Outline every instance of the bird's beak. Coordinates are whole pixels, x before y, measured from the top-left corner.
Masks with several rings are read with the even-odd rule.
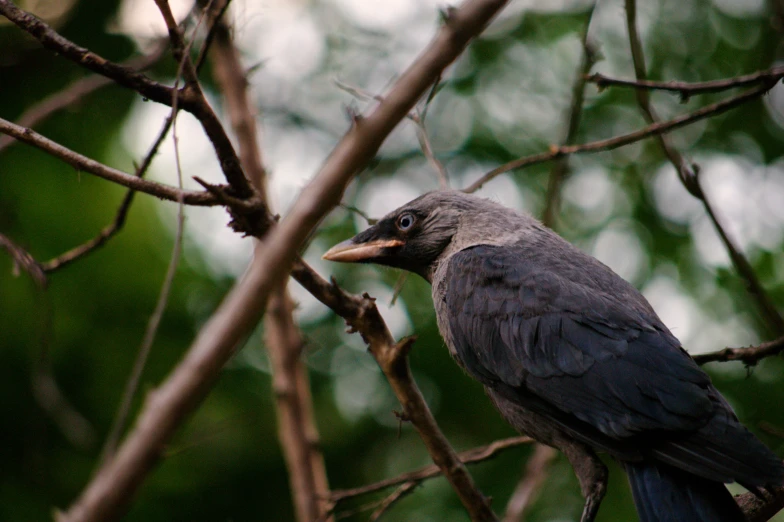
[[[356,237],[342,242],[334,246],[325,253],[322,258],[329,261],[353,263],[361,262],[382,256],[385,249],[389,248],[402,246],[404,242],[398,239],[378,239],[365,242],[355,242]]]

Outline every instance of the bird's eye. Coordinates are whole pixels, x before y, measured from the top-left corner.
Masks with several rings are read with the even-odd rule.
[[[397,221],[397,226],[399,230],[404,231],[408,231],[414,225],[415,219],[413,215],[409,213],[405,213],[400,216]]]

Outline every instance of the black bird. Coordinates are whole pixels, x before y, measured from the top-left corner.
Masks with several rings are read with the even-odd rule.
[[[431,283],[439,329],[453,357],[471,376],[481,382],[499,411],[517,430],[564,452],[575,470],[586,500],[581,521],[593,521],[606,488],[607,469],[594,452],[607,452],[625,467],[640,520],[647,522],[706,522],[746,520],[723,483],[737,482],[752,491],[784,483],[784,464],[739,422],[732,409],[637,290],[602,263],[566,242],[531,216],[515,212],[496,203],[456,191],[430,192],[393,211],[367,230],[329,250],[323,257],[332,261],[374,263],[413,271]]]

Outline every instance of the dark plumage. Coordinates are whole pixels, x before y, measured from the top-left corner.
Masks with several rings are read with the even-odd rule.
[[[488,200],[454,191],[427,193],[386,216],[374,226],[328,251],[324,258],[338,261],[375,263],[409,270],[431,281],[439,328],[453,357],[470,375],[481,382],[502,414],[516,429],[565,452],[574,467],[586,499],[583,521],[593,520],[605,490],[607,470],[593,450],[605,451],[625,465],[641,521],[649,522],[704,521],[743,521],[743,515],[722,483],[735,481],[752,490],[784,483],[782,462],[739,422],[730,407],[637,290],[594,258],[578,250],[528,215],[520,214]]]

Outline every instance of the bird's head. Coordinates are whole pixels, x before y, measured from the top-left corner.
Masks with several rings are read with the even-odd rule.
[[[417,198],[386,215],[374,225],[350,239],[336,245],[324,254],[323,258],[332,261],[358,263],[373,263],[407,270],[420,275],[430,282],[434,265],[448,249],[454,248],[454,242],[457,236],[460,243],[480,243],[488,241],[481,233],[494,232],[495,225],[507,229],[510,225],[509,216],[513,218],[519,215],[491,201],[457,191],[433,191]],[[480,232],[476,237],[469,237],[473,231]]]

